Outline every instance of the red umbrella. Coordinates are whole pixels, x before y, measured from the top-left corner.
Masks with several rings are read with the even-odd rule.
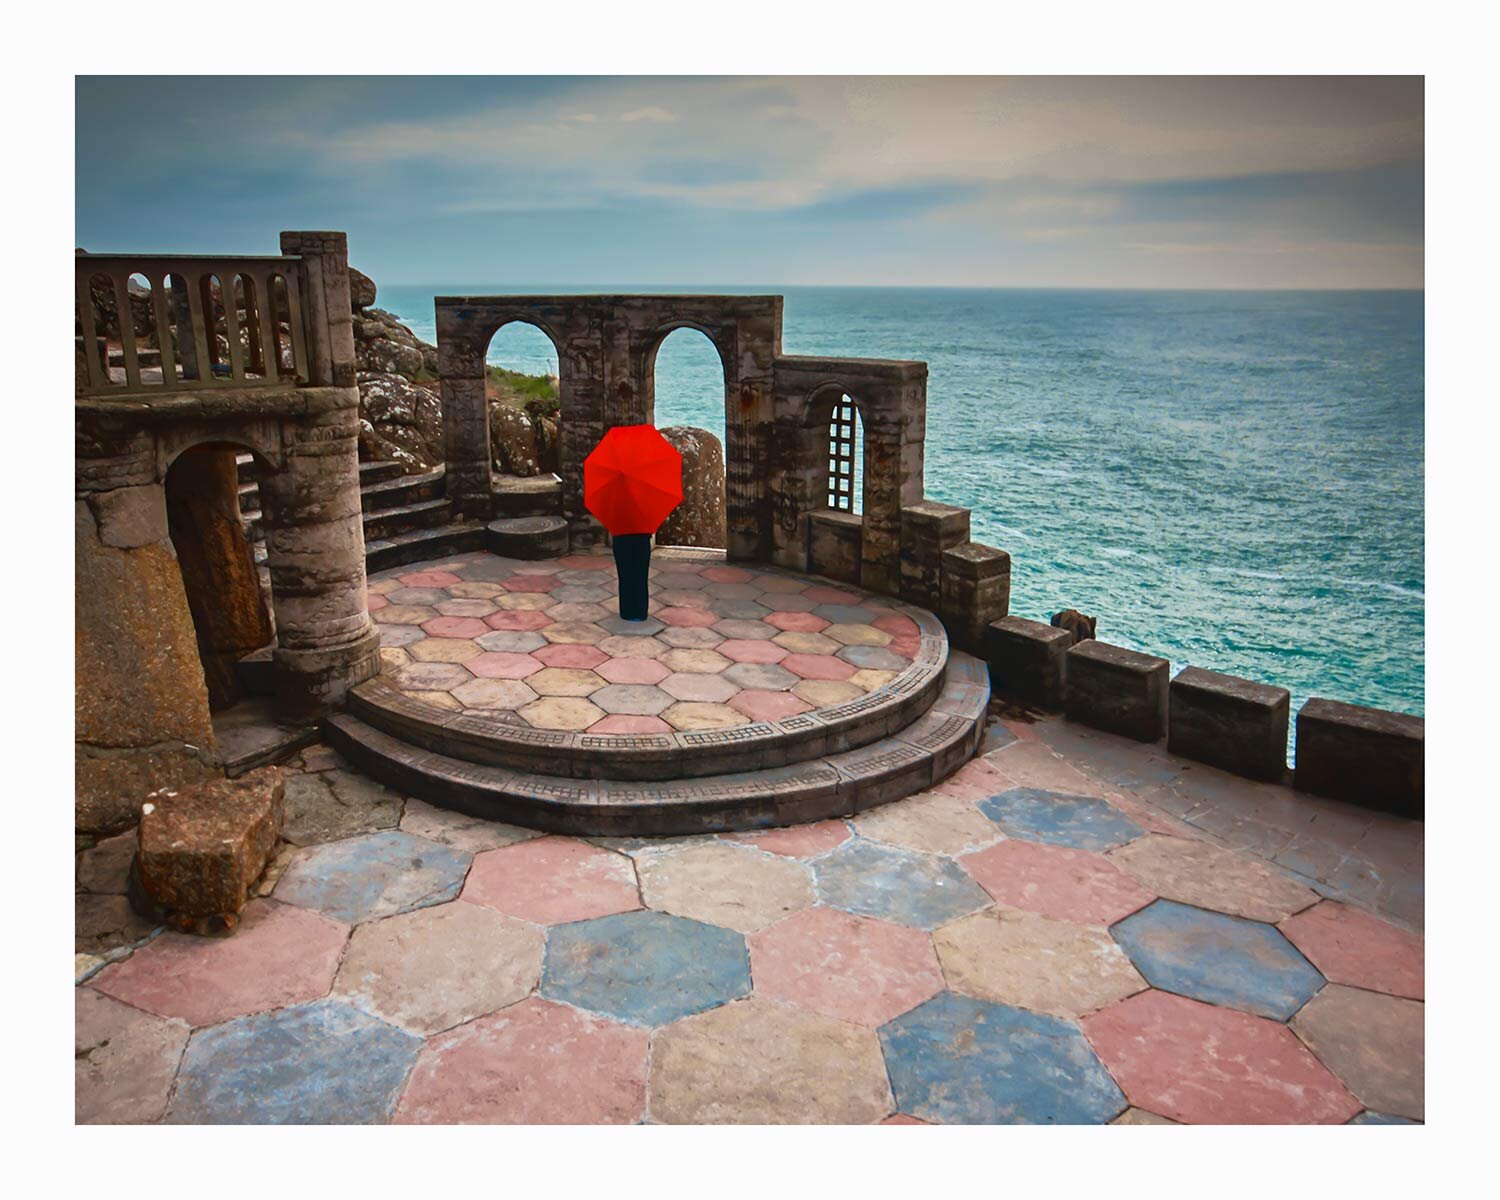
[[[681,454],[651,425],[630,425],[612,427],[584,461],[584,499],[587,509],[614,535],[651,534],[683,499]]]

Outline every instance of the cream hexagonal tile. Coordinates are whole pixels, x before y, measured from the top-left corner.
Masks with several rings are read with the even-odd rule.
[[[739,691],[739,686],[721,674],[672,673],[665,678],[656,686],[678,700],[703,703],[720,704],[728,700]]]
[[[709,730],[735,727],[751,723],[746,717],[723,704],[702,702],[679,701],[663,711],[660,716],[680,731]]]
[[[607,715],[597,706],[582,698],[550,696],[538,700],[517,710],[520,716],[535,728],[574,732],[583,731]]]
[[[590,669],[548,667],[527,677],[527,684],[540,696],[584,697],[606,686],[604,679]]]
[[[454,689],[450,697],[468,709],[516,710],[538,699],[538,694],[524,682],[515,679],[495,678],[482,678],[473,680]]]
[[[550,609],[556,602],[552,596],[546,593],[518,592],[503,592],[494,596],[494,602],[499,609],[510,611],[538,611]]]
[[[1148,834],[1110,852],[1108,857],[1158,896],[1194,906],[1274,924],[1318,902],[1317,894],[1261,861],[1198,840],[1157,834]]]
[[[841,648],[841,644],[821,633],[815,633],[791,631],[785,631],[776,635],[772,640],[792,653],[833,655]]]
[[[688,649],[674,648],[661,656],[661,661],[675,673],[687,673],[716,674],[725,670],[732,665],[731,661],[715,651],[704,649]]]
[[[857,686],[868,693],[884,687],[897,677],[898,671],[866,668],[857,671],[850,678],[848,682]]]
[[[793,693],[816,707],[825,707],[843,703],[862,697],[865,693],[863,689],[851,682],[820,680],[805,680],[791,689]]]
[[[603,638],[598,644],[599,648],[613,658],[643,658],[660,659],[668,648],[654,637],[611,635]]]
[[[382,670],[395,672],[415,661],[410,654],[408,650],[400,647],[390,647],[382,646],[380,653],[382,665]]]
[[[478,656],[483,650],[472,640],[436,637],[428,637],[422,641],[413,643],[406,651],[414,661],[429,662],[462,663]]]
[[[1001,831],[980,812],[976,804],[968,797],[937,793],[921,793],[915,796],[869,810],[855,819],[855,827],[860,834],[890,844],[941,855],[957,855],[989,845],[1003,838]]]
[[[813,904],[813,891],[807,867],[795,860],[720,841],[710,841],[643,856],[637,861],[643,899],[648,907],[748,933],[760,929]]]
[[[892,639],[891,635],[871,625],[863,624],[832,624],[821,631],[821,635],[847,646],[858,646],[881,647],[889,644]]]
[[[405,694],[413,699],[421,701],[438,708],[450,711],[461,711],[464,706],[452,693],[444,691],[412,691]]]
[[[548,642],[564,644],[586,644],[597,645],[605,639],[606,635],[603,629],[592,623],[574,622],[576,623],[557,623],[543,627],[539,631]]]

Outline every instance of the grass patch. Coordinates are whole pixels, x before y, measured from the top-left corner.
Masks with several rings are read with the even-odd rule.
[[[489,399],[534,414],[554,415],[558,411],[559,401],[557,389],[551,377],[544,375],[530,375],[487,364],[485,368],[487,394]]]

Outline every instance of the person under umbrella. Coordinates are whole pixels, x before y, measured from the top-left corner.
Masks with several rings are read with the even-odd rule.
[[[648,576],[652,535],[683,499],[681,454],[650,424],[612,427],[584,461],[584,500],[586,508],[611,533],[618,578],[619,614],[624,620],[643,621],[648,617]]]

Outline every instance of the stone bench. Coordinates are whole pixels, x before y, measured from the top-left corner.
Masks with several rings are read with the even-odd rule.
[[[1257,780],[1280,781],[1285,776],[1291,694],[1285,689],[1189,666],[1170,681],[1168,751]]]
[[[1076,644],[1066,652],[1065,691],[1065,713],[1068,719],[1145,742],[1157,741],[1167,732],[1169,661],[1091,639]]]
[[[1300,790],[1415,819],[1425,816],[1425,720],[1419,717],[1314,697],[1306,702],[1298,713],[1294,786]]]
[[[232,932],[240,912],[273,853],[284,823],[284,779],[279,769],[267,766],[235,779],[220,779],[154,792],[143,802],[130,889],[132,903],[143,915],[186,931],[218,934]]]
[[[987,654],[993,687],[1000,694],[1045,710],[1060,711],[1064,705],[1067,652],[1072,643],[1070,632],[1044,623],[1012,616],[990,623],[987,629]]]
[[[863,520],[861,515],[846,511],[831,509],[808,514],[808,572],[843,582],[858,584],[861,576]]]
[[[567,523],[563,518],[554,516],[530,516],[495,520],[486,525],[486,548],[493,554],[509,558],[534,561],[561,557],[569,553],[569,536]]]

